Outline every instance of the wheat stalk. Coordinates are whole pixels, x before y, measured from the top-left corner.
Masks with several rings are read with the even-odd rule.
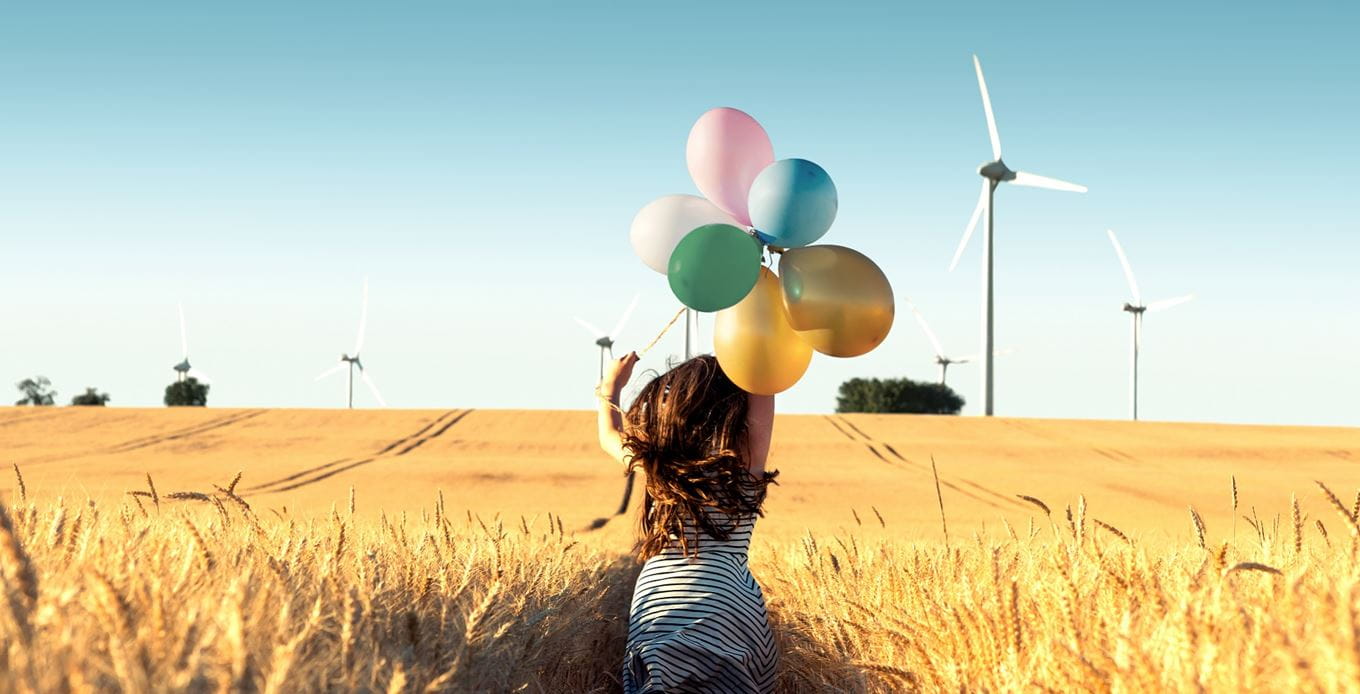
[[[1045,515],[1051,518],[1051,512],[1049,507],[1042,501],[1036,497],[1025,495],[1015,495],[1020,499],[1029,503],[1037,507],[1045,513]]]
[[[67,509],[64,503],[64,497],[59,496],[56,503],[57,507],[48,534],[48,547],[55,548],[62,544],[64,538]]]
[[[1301,511],[1296,495],[1291,493],[1291,510],[1293,534],[1293,544],[1294,556],[1296,557],[1302,553],[1303,541],[1303,519]]]
[[[13,462],[12,466],[16,479],[20,502],[26,504],[27,500],[26,486],[18,464]]]
[[[944,540],[947,549],[949,546],[949,538],[945,513],[943,504],[942,495],[938,473],[935,460],[932,454],[931,459],[932,472],[934,479],[937,497]]]
[[[1346,523],[1353,535],[1360,534],[1360,524],[1357,524],[1357,518],[1336,496],[1322,481],[1314,481],[1322,492],[1325,498],[1331,503],[1333,507]]]
[[[0,574],[5,577],[5,591],[11,617],[27,644],[32,639],[32,630],[30,615],[38,599],[39,593],[38,579],[31,558],[17,534],[7,506],[0,502]]]
[[[159,512],[160,506],[160,499],[151,476],[148,472],[146,478],[150,496],[153,501],[153,503]]]
[[[1128,536],[1114,526],[1098,519],[1092,518],[1092,523],[1096,526],[1101,528],[1114,535],[1127,544],[1132,544],[1132,543]]]
[[[1236,531],[1238,511],[1238,490],[1235,475],[1230,476],[1231,484],[1231,490],[1232,512],[1233,519],[1232,530],[1232,538],[1235,543],[1236,539]]]
[[[1199,547],[1207,551],[1206,535],[1206,529],[1202,518],[1199,513],[1195,510],[1193,506],[1189,506],[1189,511]]]
[[[1277,575],[1283,575],[1279,569],[1257,562],[1241,562],[1226,570],[1229,574],[1240,571],[1255,571],[1269,573]]]

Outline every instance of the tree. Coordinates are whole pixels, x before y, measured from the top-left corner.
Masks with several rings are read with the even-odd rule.
[[[76,406],[105,406],[107,402],[111,399],[110,395],[106,393],[99,393],[96,388],[91,387],[87,387],[86,392],[76,396],[71,400],[71,405]]]
[[[964,404],[964,399],[946,385],[937,383],[916,382],[906,378],[894,379],[869,379],[855,378],[843,383],[839,388],[836,412],[941,414],[958,415]]]
[[[166,387],[164,400],[165,406],[206,406],[207,397],[210,386],[204,383],[200,383],[196,378],[189,377],[182,381],[178,381]]]
[[[17,401],[15,405],[51,406],[55,404],[56,391],[52,390],[50,381],[47,377],[39,375],[33,378],[28,378],[17,383],[16,387],[25,397]]]

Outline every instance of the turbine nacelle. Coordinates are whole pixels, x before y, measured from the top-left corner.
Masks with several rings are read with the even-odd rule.
[[[598,338],[595,342],[596,345],[603,348],[612,350],[612,347],[614,343],[612,339],[608,336]]]
[[[1123,306],[1123,310],[1134,314],[1141,314],[1147,311],[1147,306],[1141,305],[1135,305],[1128,302],[1125,302]]]
[[[1016,178],[1016,172],[1010,169],[1006,165],[1000,158],[993,161],[985,163],[979,166],[978,171],[979,175],[992,181],[998,183],[1004,181],[1009,181]]]
[[[191,369],[189,362],[187,358],[179,363],[173,366],[173,369],[178,372],[187,374]]]

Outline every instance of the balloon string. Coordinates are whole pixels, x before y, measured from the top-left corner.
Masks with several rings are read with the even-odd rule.
[[[653,339],[642,349],[638,353],[639,358],[647,354],[675,324],[687,309],[682,307]]]

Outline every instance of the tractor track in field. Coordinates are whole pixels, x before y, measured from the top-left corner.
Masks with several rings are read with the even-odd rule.
[[[429,441],[440,437],[475,410],[465,409],[445,412],[416,431],[389,443],[368,456],[357,458],[352,457],[336,460],[249,488],[245,491],[247,495],[264,494],[288,491],[319,482],[357,467],[381,460],[401,457],[415,450]]]
[[[100,455],[112,455],[125,453],[191,437],[211,431],[229,426],[263,415],[267,410],[260,409],[232,413],[212,418],[205,422],[164,433],[132,439],[100,449],[70,454],[35,458],[24,461],[29,463],[50,462]]]
[[[862,444],[878,459],[889,465],[927,475],[931,474],[930,469],[923,464],[907,458],[889,443],[877,441],[844,417],[832,417],[828,415],[824,418],[850,441]],[[969,490],[941,476],[940,481],[941,485],[978,502],[999,509],[1004,509],[997,501]],[[959,477],[962,483],[998,500],[1019,508],[1025,508],[1024,504],[975,482]],[[885,456],[883,451],[887,452],[895,461]]]
[[[0,427],[4,427],[17,424],[22,424],[30,422],[50,419],[64,415],[64,412],[57,412],[34,414],[21,414],[12,416],[0,422]]]
[[[166,434],[155,435],[132,440],[103,449],[101,453],[107,454],[122,453],[140,449],[176,440],[180,440],[225,427],[263,415],[267,411],[262,409],[235,413],[216,418],[200,424],[171,432]]]

